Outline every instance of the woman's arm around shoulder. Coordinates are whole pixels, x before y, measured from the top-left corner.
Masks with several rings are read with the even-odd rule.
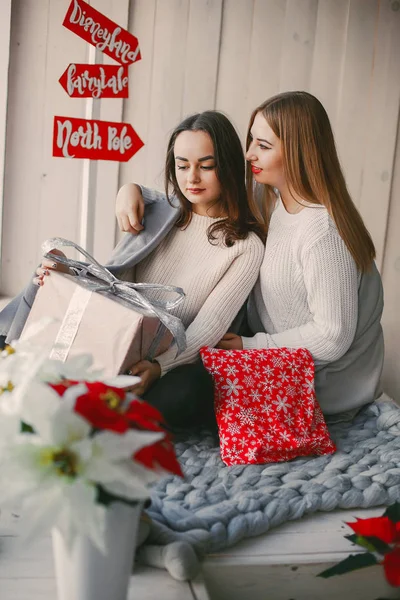
[[[115,210],[119,228],[123,231],[136,235],[144,229],[143,220],[145,213],[145,205],[152,204],[158,202],[167,202],[167,198],[165,194],[156,190],[145,187],[135,183],[129,183],[122,186],[118,192],[116,200],[116,205]]]

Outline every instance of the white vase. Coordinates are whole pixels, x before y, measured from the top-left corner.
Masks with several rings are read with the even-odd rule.
[[[77,535],[71,549],[67,548],[63,537],[56,528],[52,532],[55,567],[57,584],[58,600],[126,600],[133,566],[139,520],[143,506],[142,502],[133,507],[119,502],[114,502],[107,508],[106,525],[106,535],[107,555],[102,554],[86,535]]]

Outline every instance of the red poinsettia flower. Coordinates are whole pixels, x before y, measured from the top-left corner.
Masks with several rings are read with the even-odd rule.
[[[163,430],[164,421],[160,412],[154,407],[142,400],[136,398],[131,400],[126,410],[125,415],[130,421],[132,425],[144,430],[157,431]]]
[[[388,544],[398,542],[400,542],[400,523],[395,523],[386,516],[377,517],[366,519],[359,519],[353,523],[347,523],[348,526],[351,527],[356,534],[365,537],[376,537]]]
[[[87,391],[76,398],[74,410],[90,423],[95,429],[108,430],[118,433],[125,433],[129,428],[129,422],[126,418],[123,406],[125,398],[125,392],[123,389],[109,386],[102,382],[85,382]]]
[[[159,467],[168,472],[181,476],[183,475],[180,465],[176,457],[173,445],[167,437],[166,438],[155,443],[149,446],[144,447],[137,452],[135,454],[133,458],[148,468],[153,469]]]
[[[400,548],[397,547],[389,553],[385,554],[383,561],[383,564],[386,578],[390,585],[396,587],[400,587]]]
[[[146,431],[161,431],[165,434],[164,438],[153,444],[140,449],[132,458],[147,468],[153,469],[160,468],[173,474],[182,475],[181,467],[177,461],[173,445],[163,427],[163,419],[161,413],[155,408],[144,401],[136,398],[128,401],[126,392],[122,389],[109,386],[102,382],[83,382],[88,390],[76,398],[74,410],[89,422],[95,429],[108,430],[122,434],[133,428]],[[62,397],[68,388],[79,383],[75,381],[65,381],[50,386]]]
[[[49,384],[50,387],[55,391],[62,397],[66,391],[66,390],[72,386],[76,385],[80,382],[77,381],[69,380],[64,380],[56,384]]]

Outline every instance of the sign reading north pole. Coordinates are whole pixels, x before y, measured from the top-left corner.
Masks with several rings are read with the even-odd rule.
[[[53,134],[53,157],[74,158],[97,160],[110,160],[122,162],[127,162],[144,144],[143,142],[129,123],[110,122],[94,120],[55,116]]]
[[[129,65],[141,59],[138,39],[126,30],[95,9],[83,0],[72,0],[65,17],[63,23],[65,27],[115,60],[122,65]]]
[[[96,99],[101,98],[128,98],[128,67],[119,65],[79,64],[71,63],[67,68],[59,80],[60,83],[69,96],[75,98],[83,98],[92,97]]]

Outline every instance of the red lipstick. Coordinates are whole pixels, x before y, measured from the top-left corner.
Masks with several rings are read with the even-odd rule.
[[[263,170],[259,168],[253,165],[252,164],[251,169],[254,174],[258,174]]]

